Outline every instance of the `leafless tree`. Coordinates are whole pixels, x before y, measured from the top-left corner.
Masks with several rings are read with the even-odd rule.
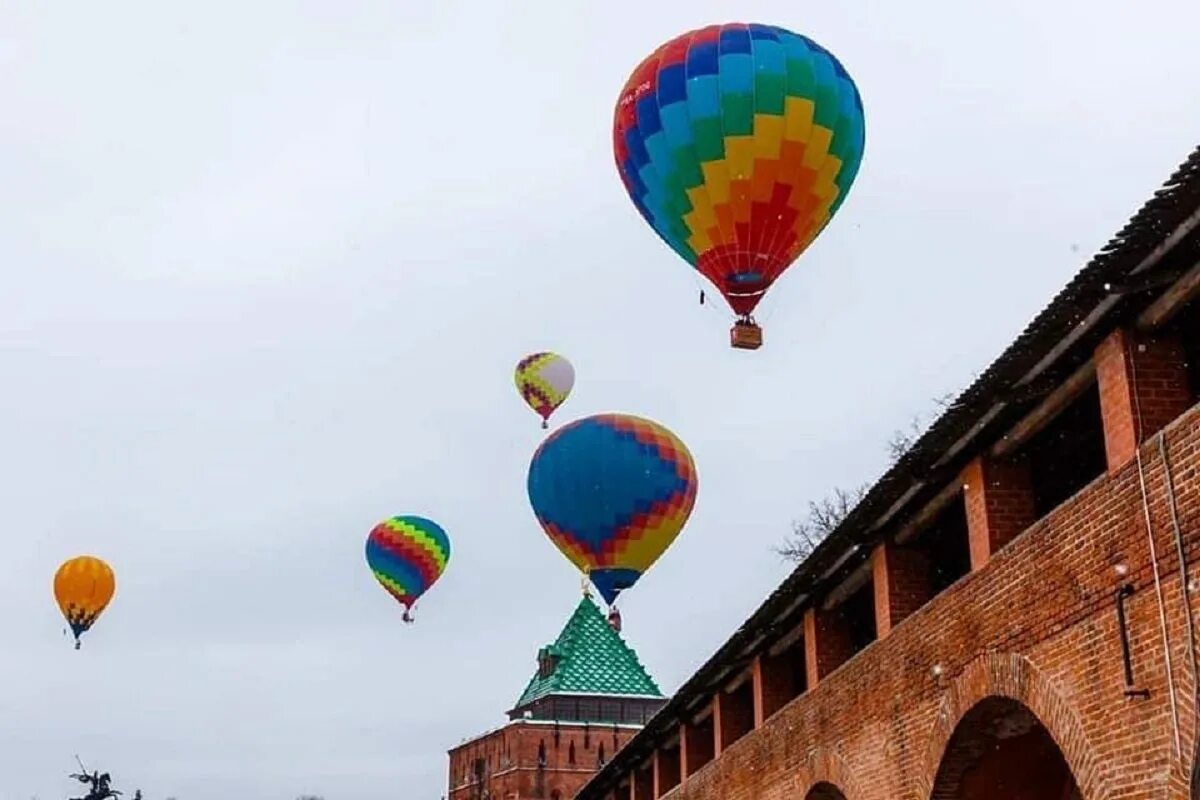
[[[893,432],[886,445],[890,463],[895,464],[910,450],[922,433],[924,429],[919,417],[913,416],[907,427],[898,429]]]
[[[895,430],[887,443],[887,450],[891,464],[895,464],[908,452],[937,416],[945,412],[952,406],[955,397],[954,393],[947,393],[932,399],[932,403],[936,408],[936,415],[913,415],[907,427]]]
[[[773,550],[786,560],[798,563],[806,559],[826,537],[836,529],[867,492],[868,486],[862,485],[849,490],[838,487],[819,501],[809,501],[807,513],[804,518],[792,521],[792,534]],[[917,414],[910,421],[908,427],[895,430],[886,444],[891,465],[897,463],[912,447],[924,432],[930,421]],[[954,393],[948,393],[932,399],[938,414],[944,413],[953,405]]]
[[[818,501],[809,501],[807,514],[804,518],[792,521],[792,535],[787,537],[781,545],[775,548],[776,553],[786,560],[798,563],[806,559],[824,539],[828,535],[835,530],[865,494],[867,487],[863,485],[850,490],[835,488],[832,493]]]

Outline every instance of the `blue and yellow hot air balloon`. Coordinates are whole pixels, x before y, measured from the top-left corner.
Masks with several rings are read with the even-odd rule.
[[[621,592],[634,585],[678,536],[691,514],[697,496],[697,472],[690,452],[677,436],[656,422],[630,415],[609,413],[586,417],[569,423],[550,435],[535,452],[528,471],[527,490],[535,515],[552,542],[593,583],[609,606]]]
[[[614,117],[614,154],[619,174],[635,207],[661,239],[716,287],[740,318],[734,329],[734,345],[750,329],[761,345],[761,333],[750,316],[768,289],[819,235],[845,200],[859,169],[865,146],[864,106],[854,81],[836,57],[809,38],[775,26],[734,23],[693,30],[663,44],[635,68],[618,97]]]
[[[367,538],[365,554],[368,565],[377,580],[405,609],[403,616],[404,622],[412,622],[411,610],[414,604],[443,574],[449,561],[451,550],[449,538],[441,526],[431,520],[418,516],[395,516],[381,522],[372,529]]]

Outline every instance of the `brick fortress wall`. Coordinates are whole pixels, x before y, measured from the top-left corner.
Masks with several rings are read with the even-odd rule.
[[[821,784],[836,786],[847,800],[939,797],[934,785],[952,735],[970,709],[990,697],[1012,698],[1034,712],[1061,750],[1085,800],[1188,798],[1197,734],[1195,667],[1185,605],[1200,617],[1200,591],[1182,582],[1162,456],[1155,430],[1174,417],[1163,433],[1189,575],[1200,558],[1200,406],[1176,417],[1183,399],[1153,361],[1157,348],[1139,348],[1118,332],[1096,353],[1109,471],[1026,529],[1031,513],[1019,473],[990,472],[978,461],[963,474],[966,509],[970,520],[972,572],[914,611],[897,592],[898,621],[880,625],[881,638],[827,675],[675,788],[662,794],[621,787],[635,800],[658,795],[673,800],[786,800],[824,797]],[[1125,601],[1134,688],[1148,690],[1149,698],[1127,696],[1116,608],[1117,589],[1127,582],[1135,590]],[[1126,429],[1133,410],[1125,375],[1131,362],[1141,365],[1143,419],[1152,419],[1143,433]],[[1138,462],[1140,452],[1157,562],[1157,583],[1150,555]],[[1175,690],[1172,704],[1163,652],[1164,618]],[[886,544],[875,555],[876,582],[888,576]],[[895,559],[891,583],[900,588],[906,580],[903,559]]]
[[[507,800],[512,797],[563,800],[573,797],[598,769],[601,759],[609,759],[641,726],[619,726],[596,724],[534,722],[518,720],[450,751],[450,800],[482,800],[484,789],[492,800]],[[475,771],[477,760],[482,760],[483,780],[477,782]]]

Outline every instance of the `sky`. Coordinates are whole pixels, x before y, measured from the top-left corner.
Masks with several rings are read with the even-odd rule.
[[[526,467],[543,433],[512,387],[514,362],[527,353],[552,348],[576,364],[577,386],[557,420],[617,410],[658,419],[689,444],[700,478],[699,500],[683,534],[622,602],[626,636],[667,693],[709,657],[789,571],[772,550],[812,498],[880,475],[890,433],[933,409],[932,398],[963,389],[1141,205],[1197,143],[1200,96],[1178,87],[1200,71],[1200,4],[1160,0],[1035,3],[887,2],[463,2],[60,2],[5,0],[0,18],[0,800],[66,797],[75,754],[149,800],[324,796],[328,800],[437,799],[446,793],[446,749],[498,724],[578,600],[580,578],[539,529],[525,496]],[[770,23],[808,34],[840,57],[864,96],[868,145],[857,181],[834,221],[762,304],[766,346],[753,354],[728,348],[729,315],[697,301],[698,277],[648,229],[624,193],[611,158],[612,105],[631,68],[661,42],[696,26],[734,20]],[[363,563],[364,536],[379,519],[408,512],[438,519],[455,542],[451,565],[408,626]],[[57,564],[78,552],[102,555],[118,573],[115,601],[75,653],[49,589]]]

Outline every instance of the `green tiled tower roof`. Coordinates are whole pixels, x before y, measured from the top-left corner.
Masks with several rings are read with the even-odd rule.
[[[610,625],[590,596],[585,595],[553,644],[545,646],[539,653],[539,666],[550,656],[553,667],[546,675],[540,667],[529,682],[516,705],[518,709],[547,695],[611,695],[662,698],[661,692],[640,662],[636,654]]]

